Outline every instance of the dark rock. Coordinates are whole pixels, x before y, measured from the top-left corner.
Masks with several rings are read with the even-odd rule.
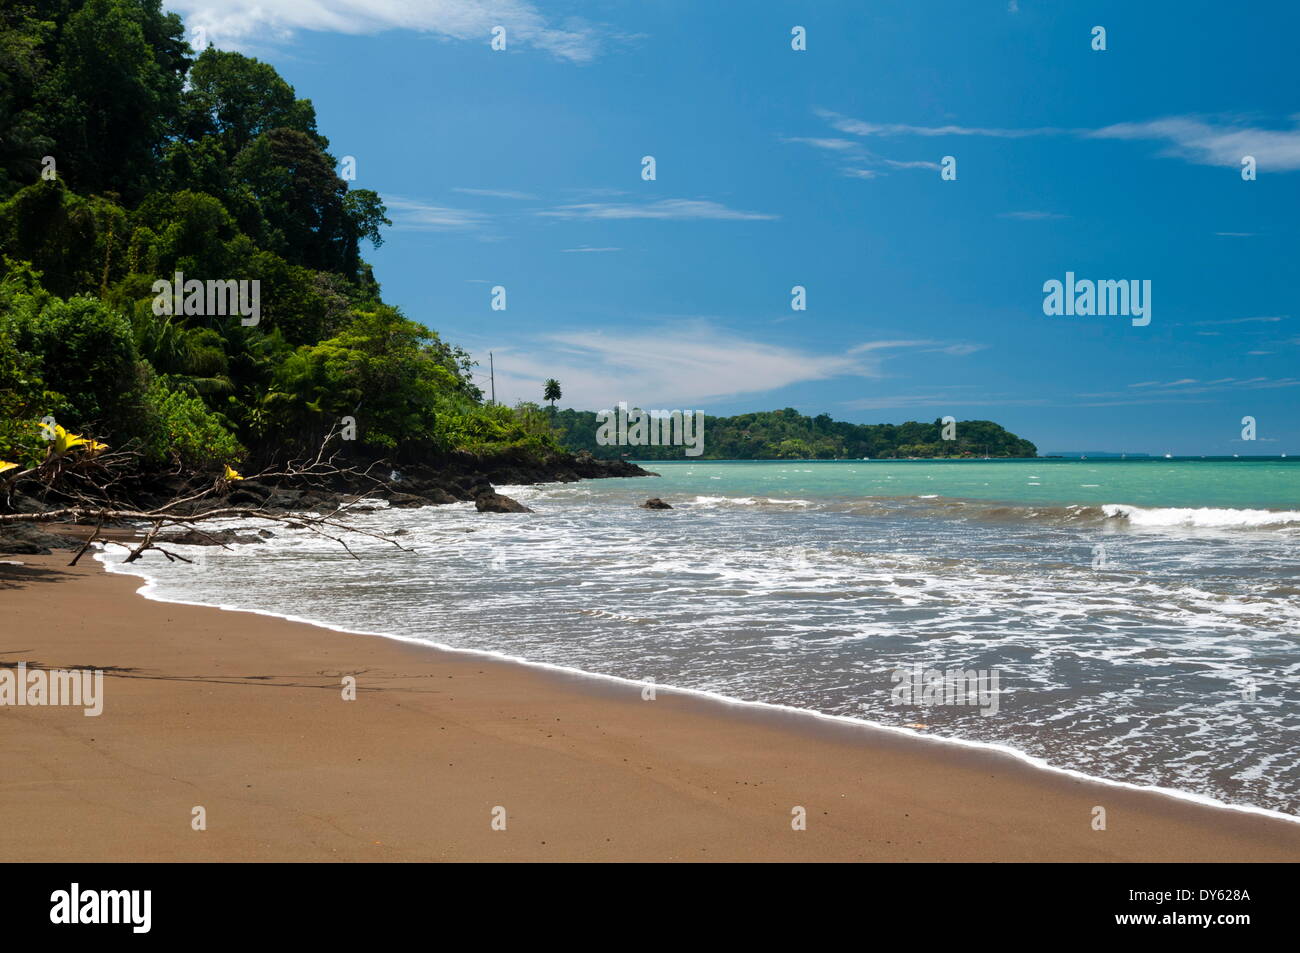
[[[17,523],[0,527],[0,554],[25,555],[48,555],[54,550],[73,550],[81,548],[81,541],[47,532],[32,523]]]
[[[640,505],[641,508],[652,509],[672,509],[673,507],[669,504],[658,498],[652,498]]]
[[[255,498],[259,500],[264,500],[276,493],[275,489],[253,480],[245,480],[233,484],[230,496],[232,500],[236,494],[246,497]]]
[[[392,492],[387,495],[388,502],[391,507],[403,508],[420,507],[430,505],[430,501],[422,497],[406,493]]]
[[[480,512],[513,513],[529,513],[534,511],[513,499],[493,491],[482,493],[475,498],[475,508]]]
[[[258,543],[262,540],[258,536],[241,535],[235,530],[231,529],[219,530],[203,530],[191,529],[182,533],[158,537],[157,542],[181,545],[212,546],[216,545],[247,544]]]
[[[289,510],[305,508],[301,502],[303,495],[301,491],[289,489],[278,489],[269,496],[263,500],[263,506],[270,510]]]

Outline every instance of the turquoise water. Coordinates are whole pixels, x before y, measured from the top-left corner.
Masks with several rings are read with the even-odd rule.
[[[647,465],[662,476],[501,489],[535,510],[526,514],[479,514],[470,503],[358,515],[358,525],[381,533],[401,529],[405,553],[370,540],[351,541],[359,562],[328,540],[276,526],[272,543],[229,550],[189,548],[199,565],[171,564],[156,554],[122,569],[150,577],[160,596],[300,616],[348,629],[382,632],[611,675],[858,718],[937,735],[1005,745],[1091,775],[1188,791],[1225,801],[1300,813],[1300,470],[1291,460],[1160,460],[1139,461],[658,462]],[[894,674],[923,670],[997,673],[997,710],[896,702]],[[672,510],[645,510],[638,505],[653,495],[671,503]]]
[[[1209,507],[1283,509],[1300,508],[1300,458],[1232,459],[1162,458],[1149,460],[1073,459],[910,461],[646,461],[641,466],[660,473],[680,491],[707,493],[721,474],[732,491],[763,495],[778,493],[823,498],[938,495],[943,497],[1057,505],[1118,503],[1155,507]]]

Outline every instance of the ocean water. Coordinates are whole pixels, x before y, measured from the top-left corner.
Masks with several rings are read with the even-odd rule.
[[[304,531],[283,530],[266,546],[182,549],[201,564],[169,563],[156,553],[129,567],[110,549],[109,568],[142,574],[156,597],[265,611],[611,675],[846,716],[946,737],[1004,745],[1062,767],[1113,780],[1171,788],[1231,803],[1300,815],[1300,460],[1112,460],[752,462],[653,462],[659,476],[501,489],[537,510],[532,514],[476,514],[471,504],[358,514],[357,525],[384,532],[402,528],[405,552],[375,541],[350,542],[361,560]],[[971,670],[998,675],[996,713],[989,706],[897,704],[898,671]],[[635,505],[655,495],[676,508],[654,512]]]

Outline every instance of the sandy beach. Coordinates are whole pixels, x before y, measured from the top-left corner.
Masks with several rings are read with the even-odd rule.
[[[1300,860],[1300,824],[1070,778],[994,752],[664,691],[648,702],[636,687],[251,614],[151,601],[136,594],[138,578],[108,574],[88,556],[74,569],[63,554],[7,557],[0,567],[0,665],[104,669],[104,712],[96,718],[70,707],[0,707],[0,814],[5,820],[0,859],[7,861],[1288,861]],[[342,698],[345,675],[357,678],[356,701]],[[1092,829],[1093,807],[1106,808],[1106,830]],[[206,830],[191,829],[194,807],[206,812]],[[806,830],[791,829],[796,807],[806,810]],[[504,808],[505,831],[492,828],[496,808]]]

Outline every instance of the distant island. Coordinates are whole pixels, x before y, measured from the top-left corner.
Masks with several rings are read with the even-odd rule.
[[[826,413],[811,418],[791,408],[725,417],[705,416],[705,438],[700,456],[685,458],[682,446],[601,446],[596,439],[598,425],[596,412],[568,409],[552,411],[549,419],[562,444],[572,452],[587,451],[597,458],[673,459],[827,459],[1037,457],[1036,446],[989,420],[957,421],[953,440],[942,440],[943,423],[939,418],[930,423],[911,421],[900,424],[856,424],[834,420]]]

